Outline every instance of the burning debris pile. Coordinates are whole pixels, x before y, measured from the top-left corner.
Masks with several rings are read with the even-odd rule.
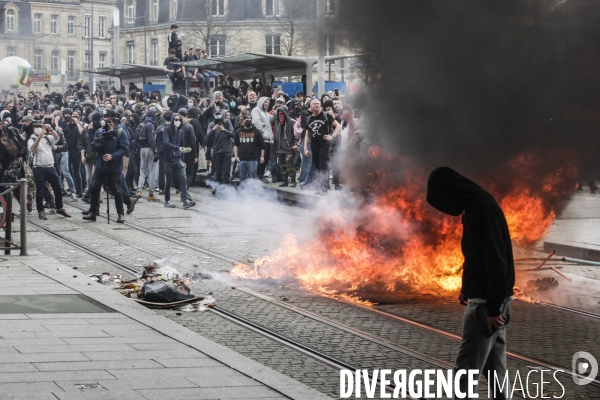
[[[461,288],[461,272],[463,259],[460,244],[462,229],[460,218],[453,218],[439,213],[426,203],[425,196],[427,172],[403,158],[385,152],[378,148],[370,150],[371,163],[378,166],[370,176],[368,196],[362,196],[359,204],[349,209],[342,207],[330,209],[320,215],[316,223],[314,238],[301,244],[293,233],[284,237],[280,248],[270,255],[259,258],[251,265],[239,264],[230,272],[232,276],[256,280],[294,278],[303,288],[328,296],[348,296],[360,302],[356,293],[370,287],[390,292],[397,291],[436,295],[445,295]],[[576,188],[575,170],[565,170],[560,167],[542,179],[528,178],[521,172],[522,179],[518,180],[519,171],[535,169],[535,156],[522,156],[505,166],[505,175],[515,180],[512,184],[496,177],[481,177],[479,181],[488,183],[487,187],[494,195],[505,212],[513,241],[521,245],[531,245],[546,235],[562,199]]]
[[[527,283],[527,290],[534,291],[546,291],[557,288],[559,286],[559,282],[555,278],[549,277],[543,277],[545,278],[540,278],[533,280],[529,280]]]
[[[125,296],[130,298],[135,295],[137,301],[151,308],[158,308],[182,306],[188,306],[193,303],[191,307],[187,307],[185,311],[196,311],[213,304],[215,300],[209,296],[205,298],[198,297],[192,293],[192,287],[196,284],[211,277],[201,273],[189,273],[181,274],[164,260],[157,260],[144,265],[142,275],[137,279],[125,281],[119,276],[112,279],[113,283],[120,284],[115,289]],[[110,274],[103,275],[92,275],[91,278],[103,284],[111,282]]]

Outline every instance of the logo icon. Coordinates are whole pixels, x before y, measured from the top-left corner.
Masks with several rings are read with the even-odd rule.
[[[574,383],[578,385],[586,385],[592,382],[596,377],[598,373],[598,362],[589,352],[579,351],[574,354],[572,359],[572,363],[573,379]],[[588,377],[583,375],[589,373]],[[584,359],[585,361],[580,360]]]

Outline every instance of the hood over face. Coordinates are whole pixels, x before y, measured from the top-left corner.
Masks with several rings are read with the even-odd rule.
[[[269,101],[269,98],[267,97],[260,97],[257,103],[256,107],[260,110],[264,112],[266,112],[263,107],[264,107],[264,103],[267,101]]]
[[[488,193],[476,183],[465,177],[448,167],[439,167],[432,172],[429,176],[427,184],[427,192],[426,199],[429,204],[441,212],[454,216],[460,215],[475,198]]]
[[[193,107],[188,110],[188,116],[193,119],[198,119],[199,117],[199,112],[197,108],[195,107]]]
[[[136,113],[132,113],[131,116],[132,117],[134,121],[133,123],[134,125],[132,126],[137,127],[140,123],[140,116]]]
[[[175,117],[181,116],[177,113],[173,113],[171,117],[170,124],[171,132],[173,133],[177,133],[180,128],[176,127],[175,126],[174,121]]]

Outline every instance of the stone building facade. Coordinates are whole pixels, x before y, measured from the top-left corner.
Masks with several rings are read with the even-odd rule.
[[[34,70],[33,75],[51,75],[50,83],[52,90],[60,90],[63,85],[74,82],[81,78],[88,80],[88,76],[80,71],[114,64],[113,24],[114,14],[118,12],[120,34],[119,47],[119,62],[162,66],[167,54],[167,36],[173,23],[179,24],[183,47],[203,48],[213,57],[249,52],[304,56],[315,56],[317,51],[316,24],[316,0],[20,0],[0,1],[0,58],[13,55],[28,59]],[[346,27],[335,18],[339,0],[327,0],[327,54],[342,54],[355,49],[342,41]],[[97,82],[106,85],[113,83],[100,76],[95,76]],[[333,79],[338,79],[336,65],[332,65]],[[42,81],[31,86],[38,91],[43,85]],[[66,74],[60,74],[64,66]]]
[[[0,59],[9,56],[16,56],[26,59],[32,66],[34,76],[50,75],[52,79],[48,82],[52,90],[60,90],[65,85],[76,81],[83,76],[80,71],[88,68],[91,64],[91,56],[93,47],[93,67],[111,65],[113,52],[111,32],[115,0],[14,0],[12,1],[0,1]],[[45,82],[36,82],[31,85],[33,90],[39,90]]]

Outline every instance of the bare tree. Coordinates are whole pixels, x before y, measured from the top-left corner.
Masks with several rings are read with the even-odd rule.
[[[201,42],[207,53],[211,56],[211,44],[218,42],[220,46],[224,46],[227,52],[236,51],[230,45],[234,43],[234,38],[240,33],[228,26],[229,19],[228,18],[229,12],[225,9],[219,9],[225,2],[221,0],[199,0],[195,1],[185,1],[182,12],[189,20],[189,31],[190,41]]]
[[[289,56],[295,56],[302,52],[307,42],[308,36],[311,30],[307,23],[312,24],[317,23],[307,18],[307,1],[297,0],[271,0],[274,2],[279,2],[279,12],[277,16],[277,11],[273,11],[272,23],[265,24],[264,29],[267,34],[274,35],[280,35],[280,42],[281,54]]]

